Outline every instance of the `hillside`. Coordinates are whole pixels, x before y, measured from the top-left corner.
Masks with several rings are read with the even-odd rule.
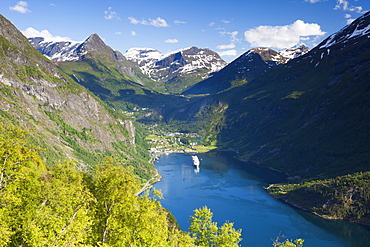
[[[16,28],[2,16],[0,16],[0,93],[1,97],[0,104],[0,122],[17,125],[29,131],[32,138],[33,143],[42,147],[41,156],[49,167],[59,160],[70,159],[77,159],[83,168],[95,165],[101,161],[103,157],[113,155],[120,159],[124,160],[135,167],[135,173],[145,179],[149,178],[154,171],[153,165],[148,163],[149,156],[140,136],[142,135],[134,121],[121,113],[113,110],[90,92],[62,72],[50,61],[40,54]]]
[[[213,74],[212,77],[206,79],[196,84],[182,93],[186,95],[193,94],[211,94],[220,92],[249,82],[265,73],[275,66],[286,63],[290,60],[305,54],[309,51],[309,48],[303,44],[278,51],[273,50],[269,48],[260,47],[258,48],[254,48],[246,52],[226,66],[218,72]]]
[[[286,64],[277,66],[271,69],[266,73],[243,85],[217,95],[209,96],[214,105],[223,105],[223,121],[216,124],[222,129],[217,138],[220,148],[237,150],[239,159],[249,160],[263,166],[283,171],[292,176],[299,176],[305,178],[327,178],[362,171],[370,171],[369,156],[370,151],[369,134],[369,105],[370,45],[369,38],[370,14],[368,13],[321,43],[307,54],[290,61]]]
[[[321,217],[331,219],[339,219],[359,223],[365,225],[370,225],[370,172],[364,172],[338,177],[332,179],[313,181],[300,184],[278,185],[270,185],[267,189],[268,192],[275,197],[294,205],[304,210],[309,211]]]
[[[75,73],[84,78],[81,72],[86,72],[94,75],[100,78],[109,73],[111,80],[121,81],[122,84],[128,84],[133,87],[132,83],[137,83],[151,90],[168,93],[179,93],[191,86],[223,68],[227,63],[216,53],[209,49],[193,47],[186,48],[173,52],[163,53],[151,48],[131,48],[124,54],[107,46],[97,34],[92,34],[86,40],[79,42],[60,37],[54,38],[46,37],[28,37],[29,41],[39,52],[58,64],[63,68],[65,64],[77,62],[76,66],[72,65],[73,71],[67,69],[67,72]],[[110,90],[115,85],[110,85],[109,82],[105,82],[104,86]],[[96,65],[89,69],[88,65]]]
[[[271,67],[256,53],[248,53],[231,63],[211,78],[199,83],[193,87],[203,87],[205,82],[217,77],[225,79],[226,87],[218,88],[218,84],[209,84],[211,89],[218,93],[192,98],[187,106],[183,106],[166,119],[183,128],[178,122],[188,121],[188,126],[198,130],[208,144],[216,144],[221,150],[235,150],[239,159],[252,162],[256,164],[285,172],[293,179],[319,179],[335,177],[357,172],[370,170],[369,155],[370,151],[369,134],[369,99],[370,47],[369,36],[370,14],[368,13],[330,37],[307,53],[289,61],[289,62]],[[253,64],[261,63],[260,72],[250,69],[239,61],[247,62],[253,59]],[[251,75],[251,79],[233,85],[236,74]],[[214,81],[222,84],[222,80]]]

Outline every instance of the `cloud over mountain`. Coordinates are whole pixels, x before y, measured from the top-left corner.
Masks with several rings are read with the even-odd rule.
[[[298,43],[302,40],[306,40],[310,39],[310,36],[314,36],[315,39],[327,33],[322,31],[320,25],[313,23],[306,23],[302,20],[298,20],[293,23],[288,25],[282,26],[259,26],[255,28],[249,30],[244,33],[246,42],[247,40],[251,45],[256,47],[260,46],[265,47],[272,47],[281,49],[287,47],[291,47]]]

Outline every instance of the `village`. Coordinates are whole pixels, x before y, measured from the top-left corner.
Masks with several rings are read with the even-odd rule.
[[[151,156],[156,161],[160,156],[164,154],[177,153],[195,153],[206,152],[216,148],[213,146],[209,146],[199,145],[200,136],[195,133],[180,133],[178,132],[174,133],[170,133],[159,132],[148,135],[146,138],[150,148],[149,149]]]

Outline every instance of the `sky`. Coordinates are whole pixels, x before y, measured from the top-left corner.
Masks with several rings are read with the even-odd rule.
[[[208,48],[219,53],[225,61],[230,62],[250,49],[257,47],[267,47],[277,50],[291,47],[299,43],[306,43],[311,49],[323,40],[366,12],[370,10],[370,0],[134,0],[27,0],[23,1],[13,0],[0,0],[0,13],[27,36],[42,36],[67,38],[74,41],[82,41],[94,33],[98,34],[104,42],[115,50],[125,53],[129,48],[138,47],[153,48],[161,52],[165,53],[193,46],[201,48]]]

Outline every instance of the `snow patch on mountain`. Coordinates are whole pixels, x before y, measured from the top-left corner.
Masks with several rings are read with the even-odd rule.
[[[269,48],[263,47],[254,48],[245,53],[245,56],[249,56],[250,54],[255,53],[259,54],[263,60],[267,62],[270,61],[274,62],[277,64],[284,64],[288,62],[288,61],[303,55],[310,51],[309,47],[302,43],[300,43],[290,48],[286,48],[279,51],[275,51]]]
[[[310,51],[309,47],[303,43],[300,43],[290,48],[283,49],[278,52],[281,56],[289,59],[290,60],[303,55]]]
[[[207,78],[210,73],[217,72],[228,64],[216,53],[208,49],[203,49],[195,47],[190,47],[167,53],[162,53],[152,48],[130,48],[124,55],[126,59],[137,64],[139,66],[143,73],[147,75],[154,80],[159,81],[166,81],[180,75],[186,75],[194,73],[200,73],[202,78]]]
[[[28,39],[33,46],[39,51],[51,60],[55,62],[64,62],[75,61],[79,60],[79,56],[77,53],[78,47],[84,42],[73,41],[59,37],[59,38],[32,37],[31,37]]]
[[[370,38],[370,12],[368,12],[359,18],[336,33],[335,33],[330,36],[325,40],[323,42],[319,47],[320,49],[324,48],[328,48],[337,44],[344,43],[348,42],[350,39],[367,36],[367,38]]]

